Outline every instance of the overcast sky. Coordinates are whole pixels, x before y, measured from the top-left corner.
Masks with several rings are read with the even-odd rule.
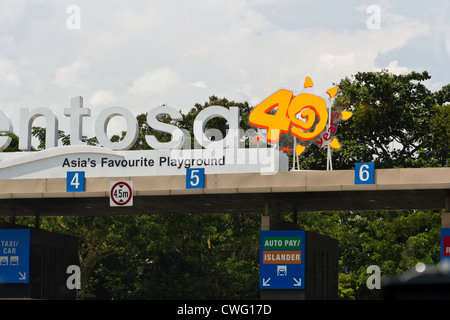
[[[59,119],[60,129],[69,132],[69,119],[63,115],[63,108],[69,107],[71,97],[83,96],[86,107],[91,108],[93,120],[101,109],[110,106],[123,106],[137,115],[161,104],[166,104],[186,112],[197,103],[204,103],[211,94],[240,102],[247,101],[253,106],[278,89],[300,90],[306,75],[314,80],[314,91],[321,93],[343,78],[361,71],[389,70],[396,73],[427,70],[433,78],[425,84],[434,91],[449,83],[450,59],[450,0],[419,1],[415,0],[370,1],[288,0],[93,0],[0,0],[0,109],[8,114],[14,124],[14,132],[18,133],[18,108],[48,107],[55,111]],[[85,135],[90,135],[92,124],[85,120]]]

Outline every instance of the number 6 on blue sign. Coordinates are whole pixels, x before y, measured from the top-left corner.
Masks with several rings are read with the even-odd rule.
[[[355,166],[355,184],[374,184],[374,175],[375,171],[374,167],[374,163],[356,163]]]
[[[66,192],[84,192],[85,186],[85,172],[81,171],[77,171],[79,172],[67,172],[66,187]]]
[[[204,168],[189,168],[188,170],[187,168],[186,179],[186,189],[204,188]]]

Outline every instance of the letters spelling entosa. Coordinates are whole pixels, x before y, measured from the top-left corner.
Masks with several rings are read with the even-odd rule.
[[[239,107],[233,107],[227,108],[219,106],[211,106],[202,110],[197,116],[194,122],[194,136],[197,142],[203,147],[211,149],[238,148],[240,132],[239,127]],[[95,123],[95,134],[101,146],[116,150],[125,150],[131,148],[137,140],[139,129],[136,117],[130,111],[123,107],[109,107],[100,112]],[[46,148],[58,146],[58,116],[48,108],[36,108],[31,110],[23,107],[20,111],[19,150],[31,150],[31,130],[33,121],[37,118],[43,116],[46,121]],[[158,121],[158,116],[165,114],[170,116],[174,120],[179,121],[183,120],[182,115],[176,109],[166,106],[160,106],[150,110],[147,114],[147,124],[157,131],[172,134],[172,140],[168,142],[158,142],[155,136],[145,135],[146,142],[154,149],[162,149],[169,150],[182,148],[185,140],[185,133],[179,128],[174,125]],[[82,145],[82,133],[83,117],[91,117],[91,110],[83,106],[83,98],[79,96],[71,99],[71,108],[64,108],[64,115],[70,118],[70,145]],[[227,120],[229,127],[226,137],[218,141],[211,141],[205,133],[205,124],[214,117],[221,117]],[[116,142],[111,142],[107,135],[108,122],[115,116],[120,116],[124,118],[127,126],[127,133],[123,140]],[[8,116],[0,109],[0,134],[13,133],[13,125]],[[11,138],[7,136],[0,136],[0,151],[4,150],[11,143]]]

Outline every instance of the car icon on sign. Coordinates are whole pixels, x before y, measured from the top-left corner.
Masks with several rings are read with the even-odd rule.
[[[287,266],[285,265],[281,265],[277,266],[277,276],[287,276]]]

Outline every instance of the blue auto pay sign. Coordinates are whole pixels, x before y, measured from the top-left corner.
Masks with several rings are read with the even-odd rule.
[[[30,229],[0,229],[0,283],[29,283],[29,270],[30,248]]]
[[[260,289],[304,289],[305,277],[305,231],[301,230],[294,230],[290,231],[261,231],[260,236]]]

